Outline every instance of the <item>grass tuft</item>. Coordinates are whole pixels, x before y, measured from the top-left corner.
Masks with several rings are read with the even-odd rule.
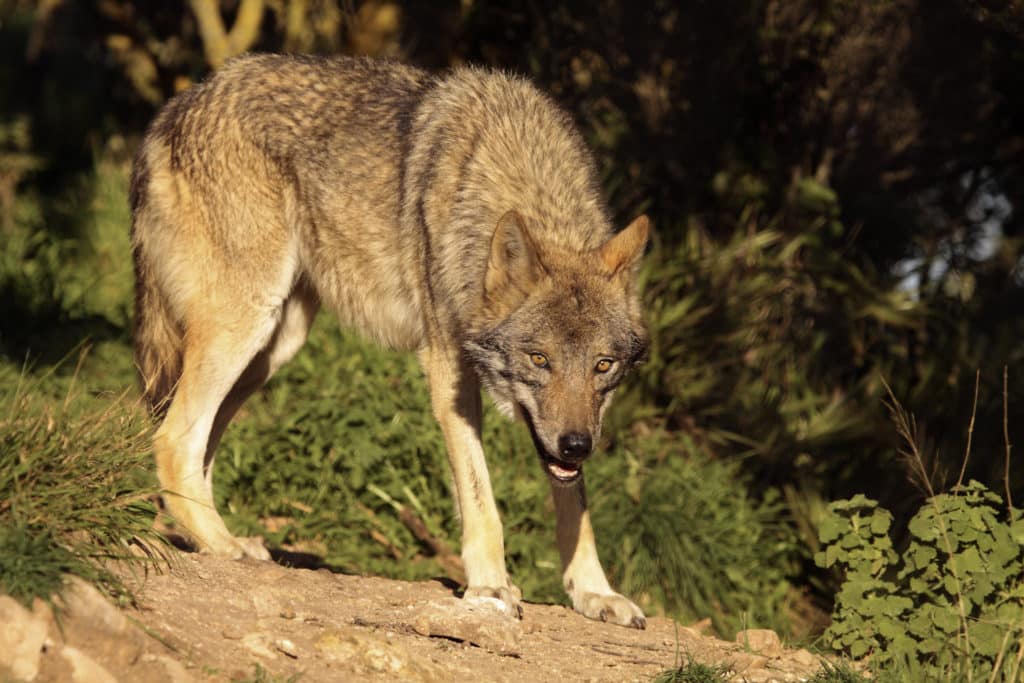
[[[732,672],[730,668],[724,665],[711,665],[700,663],[688,658],[686,662],[674,668],[663,671],[653,678],[653,683],[727,683]]]
[[[115,598],[131,598],[128,589],[110,565],[114,560],[144,561],[167,558],[165,541],[151,528],[156,509],[146,497],[153,491],[148,443],[152,424],[144,410],[126,400],[125,396],[94,395],[76,386],[77,373],[61,378],[50,371],[34,377],[10,365],[0,364],[0,495],[0,590],[27,604],[35,597],[47,599],[60,589],[64,574],[75,574],[98,586]],[[78,357],[80,365],[87,352],[83,350]]]
[[[822,659],[822,667],[813,677],[808,680],[808,683],[867,683],[870,679],[863,674],[855,670],[845,663],[834,664]]]

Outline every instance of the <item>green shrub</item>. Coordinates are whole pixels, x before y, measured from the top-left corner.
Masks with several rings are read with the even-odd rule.
[[[873,668],[914,669],[930,680],[966,675],[986,680],[1016,681],[1024,642],[1024,520],[1004,516],[1001,498],[974,480],[948,493],[931,496],[909,523],[910,544],[898,555],[889,536],[893,516],[863,495],[833,503],[819,533],[824,550],[815,557],[821,567],[841,569],[845,579],[837,596],[833,622],[825,634],[827,644],[856,658],[870,655]]]
[[[683,437],[654,430],[647,437],[626,439],[615,452],[598,456],[593,480],[596,490],[591,499],[599,547],[612,576],[626,594],[648,598],[655,607],[688,621],[710,617],[717,631],[728,636],[745,627],[762,626],[786,631],[788,625],[784,609],[798,553],[794,532],[781,522],[781,503],[773,491],[764,492],[760,500],[752,496],[738,461],[708,460]]]

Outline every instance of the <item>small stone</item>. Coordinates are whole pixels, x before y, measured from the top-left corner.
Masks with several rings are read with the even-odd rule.
[[[48,623],[41,612],[32,613],[10,596],[0,596],[0,675],[0,679],[6,680],[7,675],[14,679],[32,680],[38,675],[41,651],[47,637]]]
[[[355,643],[350,639],[343,638],[340,634],[333,632],[327,632],[320,636],[314,643],[314,648],[319,652],[329,658],[339,660],[346,660],[354,656],[356,650]]]
[[[520,639],[523,629],[520,621],[511,617],[502,609],[483,601],[471,603],[455,598],[449,598],[431,602],[422,606],[413,614],[409,624],[415,632],[428,637],[445,637],[467,642],[500,654],[518,654]]]
[[[287,607],[281,611],[279,615],[281,618],[291,620],[296,618],[296,614],[295,610],[289,607]]]
[[[165,655],[157,655],[157,659],[164,667],[169,679],[170,683],[193,683],[194,679],[187,671],[181,663],[174,659]]]
[[[748,629],[737,633],[736,638],[736,642],[742,646],[756,653],[769,657],[774,657],[782,654],[784,650],[780,638],[773,630],[767,629]]]
[[[376,647],[368,649],[363,653],[363,659],[369,669],[376,672],[396,674],[401,672],[405,667],[405,660],[389,648]]]
[[[222,629],[221,633],[224,638],[230,640],[241,640],[245,634],[237,625],[231,624]]]
[[[282,638],[274,641],[274,647],[280,652],[291,658],[296,659],[298,658],[298,654],[296,646],[291,640]]]
[[[802,668],[811,672],[816,671],[821,665],[821,660],[806,649],[801,649],[792,653],[790,656],[793,662]]]
[[[71,616],[87,618],[91,624],[101,627],[114,634],[122,634],[130,628],[130,623],[122,612],[91,584],[76,576],[72,576],[67,579],[66,587],[62,596],[66,610]]]
[[[355,673],[381,673],[388,674],[392,677],[401,672],[403,680],[416,681],[443,680],[431,665],[421,662],[414,662],[404,647],[397,643],[390,642],[378,636],[359,632],[346,633],[334,632],[326,632],[314,644],[314,648],[326,657],[343,663]]]
[[[742,652],[731,655],[728,660],[730,667],[738,673],[742,673],[758,669],[762,669],[769,661],[768,657],[750,653]]]
[[[265,634],[259,633],[249,633],[241,638],[243,644],[252,654],[269,659],[275,659],[278,657],[271,648],[270,640]]]

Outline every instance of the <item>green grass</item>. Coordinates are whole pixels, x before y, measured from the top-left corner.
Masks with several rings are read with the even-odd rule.
[[[287,677],[275,675],[266,670],[259,664],[254,664],[254,671],[252,676],[239,679],[232,679],[233,683],[297,683],[302,677],[301,673],[292,675]]]
[[[652,683],[726,683],[730,678],[732,672],[727,666],[702,664],[691,659],[675,668],[664,670],[655,676]]]
[[[852,668],[849,664],[845,663],[833,664],[823,659],[822,662],[822,668],[812,677],[808,679],[808,683],[868,683],[870,679]]]
[[[150,422],[146,414],[123,395],[93,394],[76,385],[76,375],[63,378],[47,372],[34,376],[6,363],[0,363],[0,508],[0,590],[28,604],[34,596],[47,599],[61,587],[64,574],[74,574],[93,582],[115,597],[129,596],[123,581],[110,567],[111,560],[152,561],[163,556],[163,542],[151,527],[155,510],[146,495],[153,491],[148,446]]]

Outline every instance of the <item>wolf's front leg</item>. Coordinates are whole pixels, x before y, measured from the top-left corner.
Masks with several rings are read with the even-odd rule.
[[[520,592],[508,579],[505,563],[502,526],[494,500],[481,442],[482,409],[479,382],[472,370],[461,361],[459,352],[445,349],[427,349],[419,355],[428,378],[434,414],[443,431],[455,485],[456,501],[462,524],[462,554],[468,586],[464,598],[471,600],[494,598],[503,602],[506,610],[517,617],[521,617]]]
[[[645,628],[646,622],[643,612],[637,605],[611,588],[599,561],[585,493],[584,478],[582,474],[574,483],[568,485],[552,481],[551,486],[557,518],[556,536],[563,567],[563,584],[572,601],[574,609],[589,618],[641,629]]]

